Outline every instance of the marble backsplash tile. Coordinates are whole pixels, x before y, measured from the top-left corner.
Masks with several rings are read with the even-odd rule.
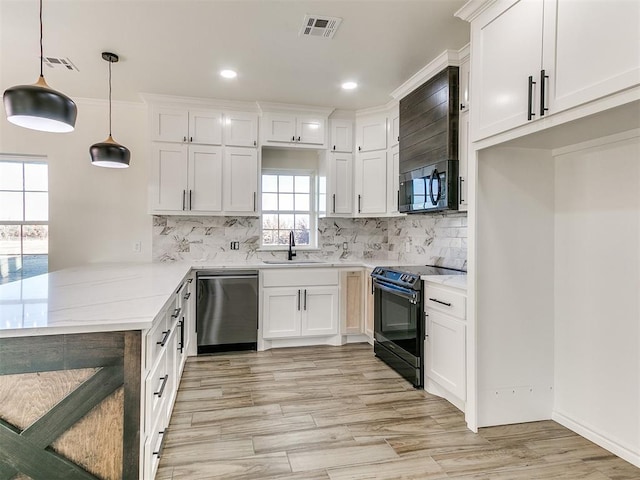
[[[333,261],[340,260],[373,260],[403,264],[430,264],[466,269],[467,249],[467,213],[449,213],[383,218],[326,218],[318,220],[318,251],[298,251],[298,258]],[[207,217],[153,216],[153,261],[163,262],[178,261],[224,263],[231,264],[285,258],[284,251],[260,251],[260,219],[256,217]],[[230,250],[231,241],[239,242],[240,250]],[[345,251],[342,246],[346,241],[348,247]]]

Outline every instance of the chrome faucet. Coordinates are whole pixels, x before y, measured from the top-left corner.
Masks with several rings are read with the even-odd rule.
[[[292,229],[289,234],[289,239],[288,258],[286,258],[290,261],[296,256],[296,252],[292,251],[292,247],[295,247],[294,233]]]

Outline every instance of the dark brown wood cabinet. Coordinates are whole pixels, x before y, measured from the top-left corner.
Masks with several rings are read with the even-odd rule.
[[[458,160],[458,99],[459,67],[449,66],[409,94],[400,100],[400,137],[399,158],[400,173],[404,173],[438,161],[447,160]]]

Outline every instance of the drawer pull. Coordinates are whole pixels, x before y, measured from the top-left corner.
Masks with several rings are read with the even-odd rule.
[[[166,435],[168,428],[165,428],[165,430],[159,432],[159,433],[162,437],[158,450],[153,452],[152,454],[156,456],[159,460],[160,459],[164,448],[164,446]]]
[[[190,298],[191,294],[191,292],[187,292],[185,296],[183,298],[184,300],[188,300]]]
[[[158,343],[157,341],[157,345],[161,345],[159,346],[164,347],[168,339],[168,338],[171,331],[170,329],[166,331],[161,332],[163,333],[163,337]]]
[[[179,317],[181,310],[181,308],[176,308],[171,316],[171,318],[175,318]]]
[[[162,380],[162,383],[159,390],[155,392],[154,393],[155,396],[158,396],[158,398],[161,398],[165,389],[169,376],[168,374],[163,377],[159,378]]]
[[[451,305],[453,304],[449,303],[439,300],[435,298],[429,298],[429,300],[446,306],[449,307],[453,306]]]

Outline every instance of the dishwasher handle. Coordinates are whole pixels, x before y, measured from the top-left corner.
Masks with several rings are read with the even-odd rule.
[[[198,276],[198,280],[202,280],[229,279],[240,279],[255,278],[258,276],[254,274],[249,274],[247,275],[216,275]]]

